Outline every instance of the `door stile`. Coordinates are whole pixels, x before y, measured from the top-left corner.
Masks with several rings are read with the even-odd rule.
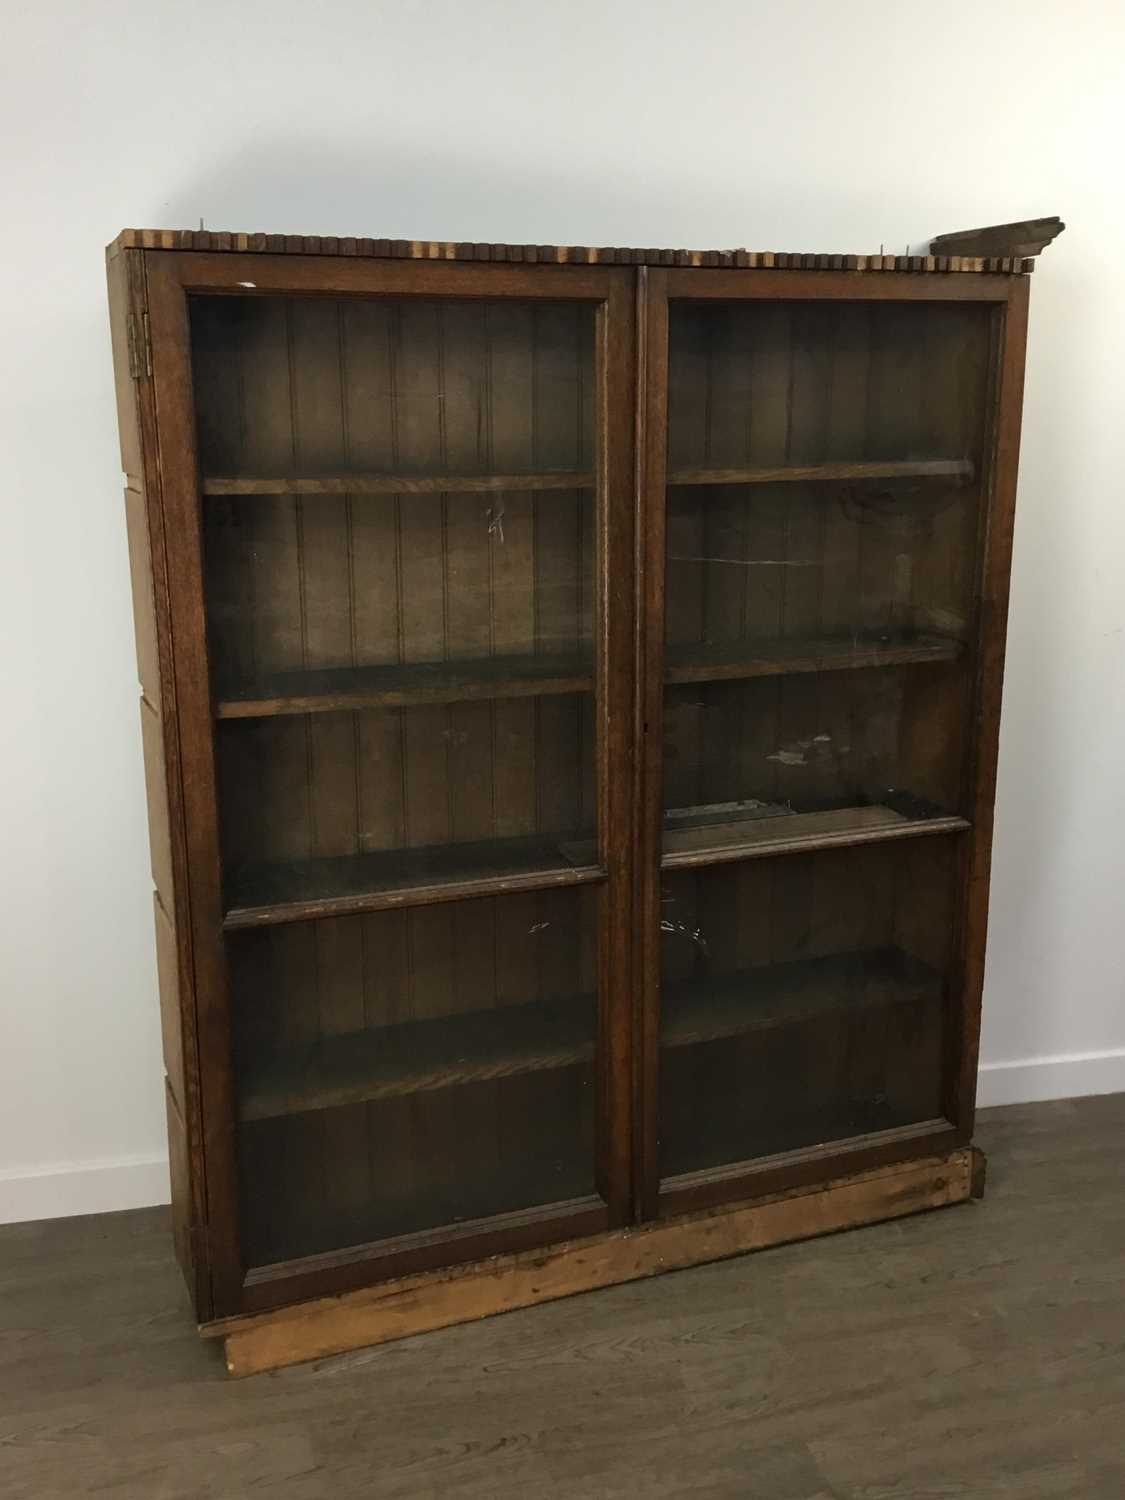
[[[635,1034],[636,1212],[640,1219],[656,1218],[658,1210],[658,1078],[660,1010],[661,813],[663,774],[663,739],[662,732],[665,623],[665,548],[668,340],[667,273],[642,267],[638,278],[637,593],[638,601],[636,746],[637,845],[635,911],[637,1021]]]
[[[976,629],[977,669],[973,692],[972,719],[973,738],[968,767],[972,829],[964,838],[961,915],[958,925],[955,969],[959,1007],[950,1080],[949,1113],[962,1141],[970,1140],[974,1129],[1000,723],[1023,398],[1029,295],[1027,277],[1009,279],[1006,299],[995,306],[995,394],[990,413],[990,471],[983,520],[983,536]]]
[[[206,636],[201,523],[187,294],[179,257],[148,253],[146,261],[165,538],[168,556],[177,560],[168,577],[174,676],[178,710],[187,868],[187,896],[194,964],[208,1242],[216,1314],[241,1308],[242,1278],[235,1143],[235,1112],[230,1033],[228,978],[222,931],[221,867],[209,667]]]
[[[634,762],[632,657],[635,621],[633,577],[635,534],[634,501],[635,312],[631,271],[614,272],[605,302],[599,308],[597,330],[598,484],[603,500],[599,513],[596,585],[598,596],[598,636],[597,691],[599,722],[598,785],[601,858],[609,873],[600,900],[599,967],[600,1018],[598,1179],[614,1226],[632,1219],[633,1140],[632,1053],[634,816],[631,766]]]

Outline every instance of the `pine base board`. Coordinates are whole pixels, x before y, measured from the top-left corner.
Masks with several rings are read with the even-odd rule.
[[[233,1376],[243,1376],[321,1358],[593,1290],[815,1236],[951,1205],[982,1195],[985,1158],[976,1148],[959,1148],[945,1155],[904,1163],[753,1202],[614,1231],[543,1250],[527,1251],[415,1276],[266,1313],[215,1321],[201,1326],[202,1337],[224,1339],[227,1369]]]

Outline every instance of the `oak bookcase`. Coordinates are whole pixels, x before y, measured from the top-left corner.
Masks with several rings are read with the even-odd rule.
[[[1030,262],[1011,258],[799,256],[513,247],[127,230],[109,249],[108,269],[141,686],[177,1252],[204,1332],[224,1336],[233,1371],[264,1368],[754,1247],[968,1198],[983,1180],[971,1146],[997,743]]]

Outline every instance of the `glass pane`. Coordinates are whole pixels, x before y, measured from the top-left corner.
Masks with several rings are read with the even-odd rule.
[[[706,846],[708,826],[720,844],[962,812],[964,724],[969,694],[990,328],[987,307],[932,304],[686,303],[671,306],[666,595],[666,849]]]
[[[216,709],[227,904],[236,909],[353,897],[374,891],[596,863],[593,662],[595,495],[593,484],[594,310],[587,304],[204,296],[191,301],[210,656]]]
[[[248,1264],[260,1264],[592,1194],[595,898],[590,889],[476,896],[471,887],[597,863],[594,683],[594,311],[591,305],[414,299],[226,296],[190,300],[206,592],[237,1075],[243,1239]]]
[[[260,1265],[594,1193],[595,890],[586,888],[448,903],[234,933],[227,937],[233,993],[243,1249],[247,1264]]]
[[[665,873],[662,892],[662,995],[659,1155],[662,1176],[690,1172],[942,1117],[942,1073],[955,841],[934,836],[826,852],[766,858]]]
[[[955,667],[885,667],[875,669],[768,677],[666,688],[664,715],[665,852],[890,825],[960,810],[964,678]]]

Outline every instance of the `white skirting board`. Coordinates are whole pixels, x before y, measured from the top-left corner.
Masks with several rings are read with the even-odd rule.
[[[106,1161],[49,1165],[0,1174],[0,1224],[113,1211],[163,1204],[169,1202],[168,1163],[162,1154]],[[1113,1051],[1064,1055],[982,1064],[979,1075],[978,1103],[981,1107],[1121,1092],[1125,1092],[1125,1048]]]
[[[1125,1048],[1109,1051],[1069,1054],[981,1064],[978,1074],[978,1107],[984,1107],[1125,1092]]]
[[[0,1172],[0,1224],[105,1212],[163,1204],[170,1202],[168,1157],[163,1154],[79,1163],[52,1164],[13,1172]]]

